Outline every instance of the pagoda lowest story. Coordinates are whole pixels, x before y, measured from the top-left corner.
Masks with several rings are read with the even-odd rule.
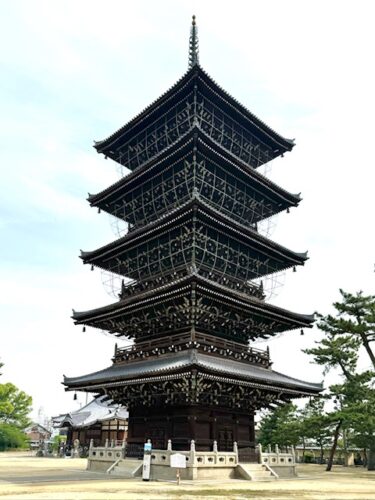
[[[303,265],[307,259],[306,253],[295,253],[258,233],[258,223],[278,213],[297,206],[302,198],[288,192],[259,173],[258,167],[293,149],[294,142],[279,135],[221,88],[199,65],[197,30],[194,18],[189,43],[189,69],[177,83],[136,117],[108,138],[95,144],[96,150],[131,171],[115,184],[88,198],[90,205],[125,221],[129,227],[126,235],[93,251],[82,252],[81,259],[86,264],[124,277],[118,302],[72,315],[76,324],[105,330],[115,337],[134,340],[130,347],[116,347],[111,366],[87,375],[63,378],[67,390],[88,392],[105,396],[129,409],[129,420],[126,457],[142,457],[144,443],[150,439],[153,449],[189,450],[193,440],[197,451],[231,451],[237,446],[239,461],[256,461],[254,423],[255,411],[264,408],[273,408],[297,398],[318,395],[323,385],[299,380],[273,370],[269,352],[251,346],[253,340],[270,338],[286,331],[312,327],[313,315],[298,314],[266,303],[261,277]]]

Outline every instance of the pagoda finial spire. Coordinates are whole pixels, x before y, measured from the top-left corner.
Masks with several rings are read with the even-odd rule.
[[[189,69],[191,69],[194,65],[199,64],[199,56],[198,33],[198,29],[196,25],[196,18],[194,14],[192,17],[192,23],[190,31],[189,46]]]

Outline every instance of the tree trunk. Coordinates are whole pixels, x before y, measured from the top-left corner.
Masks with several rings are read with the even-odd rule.
[[[370,443],[370,447],[369,451],[368,456],[367,470],[372,471],[374,471],[375,469],[375,445],[373,444],[371,445]]]
[[[349,455],[347,447],[346,430],[345,427],[342,431],[343,444],[344,454],[344,467],[348,467]]]
[[[363,345],[369,356],[374,368],[375,368],[375,358],[374,353],[373,353],[367,338],[365,334],[361,334],[362,341]]]
[[[363,450],[364,457],[363,461],[363,465],[366,469],[368,461],[367,456],[367,451],[365,447]]]
[[[324,449],[322,444],[320,444],[320,464],[323,464],[324,458]]]
[[[331,471],[333,463],[334,456],[337,446],[339,435],[340,429],[342,424],[342,420],[340,419],[336,426],[334,434],[334,438],[330,452],[329,458],[327,464],[326,471]]]

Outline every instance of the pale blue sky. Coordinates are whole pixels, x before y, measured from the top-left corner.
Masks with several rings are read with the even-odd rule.
[[[289,215],[281,214],[273,238],[299,252],[308,249],[311,260],[295,274],[287,272],[286,285],[274,302],[298,312],[329,311],[338,289],[373,291],[374,241],[373,229],[375,77],[373,67],[374,29],[374,4],[370,1],[215,1],[83,1],[0,0],[0,65],[1,149],[0,245],[2,359],[5,363],[3,380],[11,380],[34,397],[34,409],[43,406],[49,415],[74,409],[72,394],[65,394],[60,383],[63,373],[74,376],[108,366],[115,341],[90,328],[84,333],[70,321],[71,309],[84,310],[112,301],[103,289],[99,270],[92,272],[78,260],[79,248],[90,250],[114,238],[107,215],[99,215],[84,201],[88,192],[96,193],[117,179],[115,164],[98,155],[92,147],[93,141],[107,137],[172,85],[186,71],[189,28],[192,13],[198,17],[201,65],[217,82],[279,133],[296,139],[296,150],[273,164],[272,178],[291,192],[302,192],[304,202]],[[303,337],[291,332],[270,343],[275,368],[297,377],[320,382],[322,373],[298,350],[309,345],[317,335],[307,330]]]

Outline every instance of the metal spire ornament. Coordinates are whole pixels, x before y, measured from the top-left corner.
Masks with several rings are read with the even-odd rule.
[[[189,64],[188,68],[190,69],[194,66],[198,64],[199,64],[199,54],[198,33],[198,29],[196,25],[195,15],[193,15],[192,18],[192,25],[190,30],[189,47]]]

